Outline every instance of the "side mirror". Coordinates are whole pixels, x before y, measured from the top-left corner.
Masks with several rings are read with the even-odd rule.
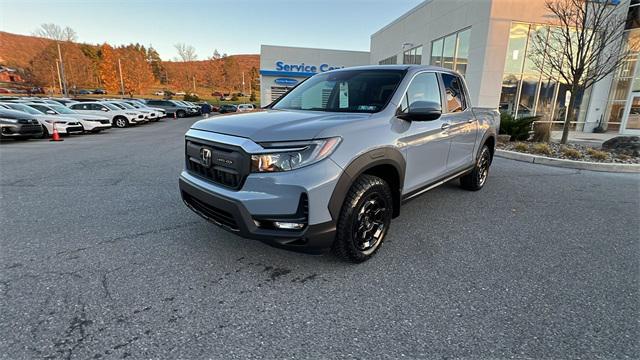
[[[55,111],[51,110],[46,110],[46,114],[53,115],[57,114],[56,113]]]
[[[442,113],[442,108],[440,104],[435,102],[423,101],[417,101],[410,104],[408,111],[401,113],[399,112],[396,116],[401,119],[409,121],[430,121],[435,120],[441,117]]]
[[[106,112],[110,111],[109,110],[108,108],[103,107],[102,109],[101,107],[101,111]]]

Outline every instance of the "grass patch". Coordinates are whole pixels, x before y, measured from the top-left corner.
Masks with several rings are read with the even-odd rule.
[[[580,159],[583,157],[581,152],[576,149],[568,147],[562,147],[561,150],[562,154],[567,157],[569,158],[576,159]]]
[[[538,143],[533,146],[533,151],[536,153],[546,155],[550,155],[552,154],[552,150],[550,146],[546,143]]]
[[[606,160],[608,157],[608,153],[603,151],[598,150],[593,148],[588,148],[587,150],[587,154],[594,159],[599,160]]]
[[[517,151],[523,152],[527,152],[529,148],[530,147],[526,144],[521,142],[519,142],[514,145],[514,149]]]

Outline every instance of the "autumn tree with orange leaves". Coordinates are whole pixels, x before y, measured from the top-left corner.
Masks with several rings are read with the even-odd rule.
[[[144,47],[138,44],[134,45],[128,45],[123,47],[117,48],[115,52],[121,61],[122,71],[122,75],[124,83],[125,93],[132,95],[133,94],[141,94],[150,88],[154,83],[154,76],[152,66],[147,62],[146,55],[146,51]]]
[[[120,86],[117,68],[117,58],[114,49],[110,45],[106,44],[101,45],[99,53],[100,58],[99,71],[100,77],[102,84],[107,91],[111,93],[120,93]]]

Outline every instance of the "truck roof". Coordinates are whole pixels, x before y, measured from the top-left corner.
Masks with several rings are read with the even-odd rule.
[[[357,66],[339,69],[332,70],[327,72],[334,72],[354,70],[399,70],[412,71],[429,70],[453,74],[457,74],[457,72],[453,70],[441,67],[429,65],[414,65],[403,64],[399,65],[369,65]]]

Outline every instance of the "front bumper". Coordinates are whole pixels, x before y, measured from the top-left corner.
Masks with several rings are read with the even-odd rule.
[[[179,178],[179,186],[184,203],[192,210],[205,219],[239,236],[251,239],[259,240],[272,245],[289,249],[313,253],[321,253],[330,248],[335,237],[335,221],[331,220],[315,223],[310,213],[313,209],[312,203],[320,193],[295,192],[291,194],[288,200],[278,195],[255,191],[245,189],[247,185],[251,188],[252,184],[245,183],[244,190],[236,191],[224,190],[183,170]],[[285,230],[259,227],[255,222],[266,219],[285,221],[300,217],[300,205],[307,200],[306,226],[301,230]],[[292,209],[284,214],[276,210],[277,215],[268,213],[260,210],[269,209],[273,213],[278,206],[277,202],[284,202]]]
[[[102,121],[86,121],[86,120],[81,122],[85,131],[103,130],[108,129],[112,127],[111,123],[108,120],[103,123]]]
[[[32,137],[34,138],[41,137],[43,132],[42,126],[39,124],[2,124],[0,127],[0,137],[16,137],[18,138],[23,137]]]

